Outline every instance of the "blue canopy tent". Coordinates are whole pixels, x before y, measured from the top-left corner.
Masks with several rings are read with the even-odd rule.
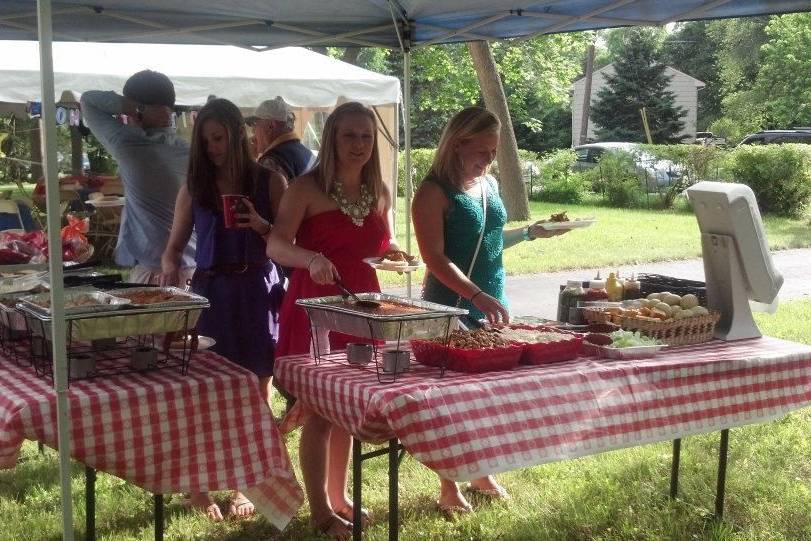
[[[524,1],[506,0],[285,0],[195,0],[98,0],[90,4],[87,0],[4,0],[0,5],[0,40],[39,40],[40,46],[43,118],[54,119],[55,109],[51,44],[53,40],[146,43],[226,44],[261,51],[280,47],[301,45],[383,47],[402,50],[404,57],[404,103],[409,107],[410,50],[434,44],[477,40],[526,39],[535,35],[625,26],[657,25],[686,20],[724,18],[811,11],[809,0],[559,0]],[[66,358],[61,256],[57,249],[50,262],[52,290],[52,332],[58,419],[64,539],[73,540],[70,476]],[[56,170],[55,123],[44,122],[43,133],[50,245],[59,243],[58,188]],[[410,171],[410,136],[409,113],[405,112],[406,171]]]

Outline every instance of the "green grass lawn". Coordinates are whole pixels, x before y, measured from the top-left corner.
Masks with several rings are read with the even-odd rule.
[[[475,499],[476,514],[453,523],[443,520],[432,506],[438,489],[435,475],[408,456],[403,462],[400,479],[401,539],[449,541],[486,540],[673,540],[706,539],[728,541],[811,539],[811,408],[806,408],[773,422],[731,430],[725,522],[717,525],[711,518],[715,491],[718,433],[683,440],[679,500],[669,501],[670,443],[659,443],[520,470],[498,476],[514,497],[508,502],[491,504]],[[60,540],[58,465],[55,451],[38,454],[35,443],[26,442],[16,470],[0,471],[0,540]],[[97,538],[107,541],[153,538],[151,497],[147,493],[112,476],[100,474],[97,483]],[[298,540],[315,538],[305,505],[283,533],[277,532],[261,517],[215,525],[171,502],[167,511],[167,540]],[[811,344],[811,300],[783,304],[775,316],[755,315],[763,333]],[[367,540],[387,540],[387,479],[384,458],[366,463],[364,474],[364,501],[380,521],[368,531]],[[83,467],[76,465],[73,471],[73,497],[77,534],[83,535]],[[287,438],[288,450],[297,463],[298,432]],[[227,492],[218,496],[225,506]]]
[[[599,221],[589,228],[575,230],[563,236],[521,243],[505,251],[504,264],[509,276],[570,269],[599,267],[610,268],[619,265],[693,258],[701,255],[700,237],[696,220],[691,211],[634,209],[621,209],[589,205],[564,205],[531,201],[531,215],[534,220],[546,218],[555,211],[566,210],[571,218],[593,216]],[[776,250],[811,246],[811,227],[807,220],[797,220],[768,216],[764,220],[770,247]],[[405,278],[390,272],[381,272],[378,276],[384,285],[405,285]],[[405,248],[405,212],[398,212],[398,243]],[[421,283],[423,273],[415,273],[413,283]],[[509,223],[507,227],[520,227],[528,222]],[[401,197],[397,209],[405,209],[405,201]],[[412,240],[412,252],[417,254],[416,240]]]

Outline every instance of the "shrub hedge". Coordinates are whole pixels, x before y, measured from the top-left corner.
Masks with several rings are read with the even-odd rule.
[[[619,151],[606,153],[596,168],[580,173],[571,171],[576,157],[571,149],[553,151],[540,157],[531,151],[519,151],[530,198],[561,203],[576,203],[582,201],[585,194],[592,191],[600,195],[608,205],[618,207],[653,206],[670,208],[684,189],[701,180],[740,182],[751,187],[757,198],[761,211],[789,217],[801,217],[811,203],[811,145],[792,144],[774,145],[747,145],[731,149],[721,147],[683,144],[679,145],[640,145],[638,152],[646,153],[658,160],[668,160],[673,163],[671,169],[679,173],[670,186],[657,187],[655,182],[636,166],[634,153]],[[412,149],[412,162],[414,189],[418,187],[428,170],[434,154],[435,149]],[[398,195],[404,195],[404,156],[401,152],[399,162]],[[493,164],[493,174],[498,175],[497,163]],[[650,191],[659,191],[658,195],[651,196]]]

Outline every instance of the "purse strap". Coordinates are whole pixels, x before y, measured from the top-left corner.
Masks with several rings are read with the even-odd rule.
[[[486,225],[487,205],[487,186],[489,181],[486,175],[481,183],[482,211],[483,211],[482,218],[482,225],[478,240],[469,266],[466,274],[466,278],[470,279],[482,244]],[[460,294],[456,303],[456,307],[458,308],[462,301],[462,297]]]

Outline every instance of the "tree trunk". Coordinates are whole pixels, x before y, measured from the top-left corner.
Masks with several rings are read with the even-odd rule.
[[[347,47],[344,51],[341,60],[350,64],[357,65],[359,55],[361,51],[361,47]]]
[[[500,192],[510,220],[525,220],[529,218],[528,200],[521,169],[516,140],[503,88],[489,43],[485,41],[474,41],[467,44],[475,67],[486,106],[498,117],[501,123],[500,142],[497,153]]]
[[[579,144],[582,145],[587,142],[590,110],[593,70],[593,65],[595,53],[595,46],[593,43],[588,46],[585,73],[584,97],[583,101],[579,139]]]

